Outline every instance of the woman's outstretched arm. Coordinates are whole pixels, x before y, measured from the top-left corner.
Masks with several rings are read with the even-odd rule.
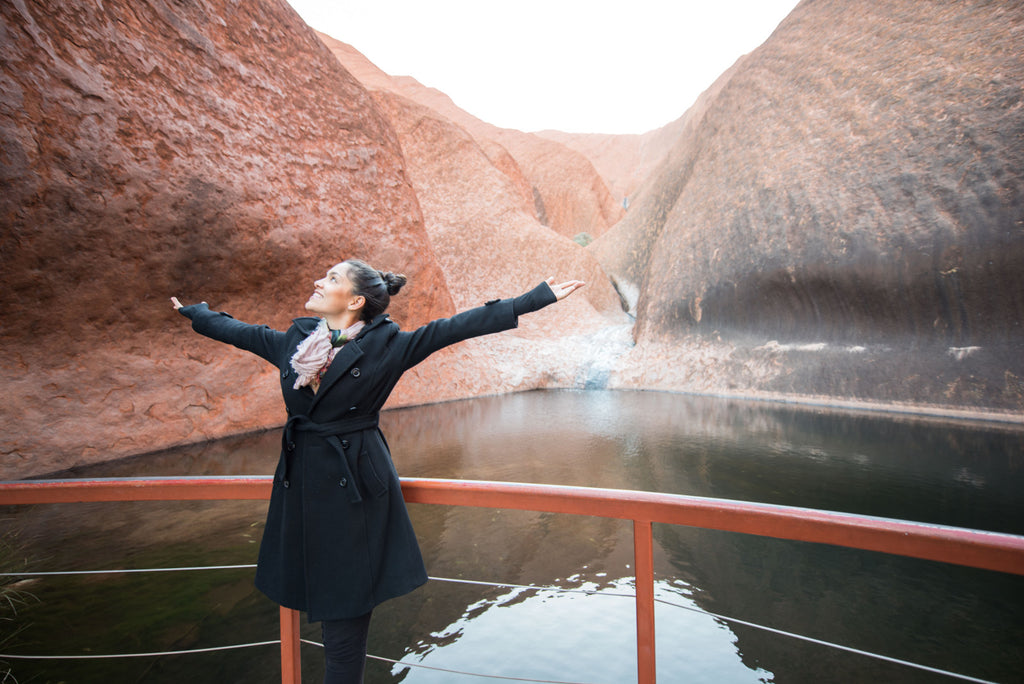
[[[236,320],[227,313],[211,311],[206,302],[190,305],[182,305],[177,297],[171,297],[172,306],[177,312],[191,320],[193,330],[203,335],[253,353],[276,365],[280,360],[286,334],[263,325],[252,325]]]
[[[400,333],[395,347],[402,359],[400,365],[403,370],[413,367],[439,349],[469,338],[499,332],[517,327],[519,317],[533,312],[564,299],[584,285],[583,281],[571,280],[556,284],[551,277],[531,290],[515,298],[489,301],[485,305],[459,313],[449,318],[435,320],[411,332]]]

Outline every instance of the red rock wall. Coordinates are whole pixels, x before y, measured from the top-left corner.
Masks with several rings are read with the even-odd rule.
[[[540,224],[521,207],[520,188],[503,172],[470,134],[441,115],[398,94],[379,90],[375,95],[396,129],[409,165],[409,174],[423,210],[428,233],[442,269],[449,274],[449,286],[458,309],[469,308],[489,299],[525,290],[547,277],[576,278],[589,282],[588,287],[556,308],[562,329],[582,332],[589,324],[606,325],[605,315],[621,313],[617,296],[594,257],[577,243]],[[538,317],[530,316],[521,323],[525,325]]]
[[[314,276],[352,254],[411,277],[391,313],[406,328],[495,297],[515,294],[548,276],[588,279],[585,293],[523,320],[518,331],[462,344],[413,369],[398,387],[392,406],[549,386],[611,386],[759,394],[1021,411],[1024,407],[1023,299],[1021,89],[1024,72],[1015,39],[1024,23],[1020,5],[804,2],[761,49],[740,60],[679,120],[638,140],[554,139],[492,127],[457,108],[443,93],[382,73],[351,48],[313,33],[284,2],[269,0],[230,7],[218,1],[169,6],[159,2],[0,4],[0,179],[1,381],[9,398],[0,419],[0,478],[22,476],[280,424],[283,418],[274,370],[258,359],[197,337],[168,305],[172,294],[280,327],[301,313]],[[624,354],[623,320],[608,272],[638,315],[639,345]],[[635,199],[626,215],[586,154]],[[601,238],[588,250],[570,239],[582,231]],[[655,171],[639,182],[634,167],[648,163]],[[653,141],[676,136],[661,156]]]
[[[390,313],[406,329],[494,297],[515,295],[549,276],[585,278],[591,285],[559,308],[526,318],[513,334],[461,345],[419,366],[399,385],[392,406],[573,383],[579,340],[552,346],[554,337],[592,333],[620,314],[615,294],[590,253],[535,221],[535,187],[511,153],[491,139],[478,141],[447,119],[397,94],[378,93],[378,103],[285,3],[269,0],[236,7],[216,1],[170,6],[156,2],[3,4],[0,128],[5,193],[0,198],[1,252],[9,265],[0,276],[4,349],[0,378],[11,399],[0,421],[1,478],[32,475],[283,423],[275,370],[253,356],[198,337],[169,305],[171,294],[187,302],[203,300],[242,319],[284,328],[301,310],[316,277],[337,261],[353,255],[410,277],[410,284],[395,301]],[[401,83],[433,98],[444,96],[391,78],[363,60],[351,64],[369,85]],[[589,184],[601,190],[600,180],[580,155],[545,141],[572,159]],[[594,214],[588,189],[575,214]]]
[[[413,78],[405,76],[393,77],[385,74],[368,62],[365,57],[351,46],[324,34],[318,34],[347,69],[358,76],[368,88],[386,90],[402,95],[434,111],[462,127],[482,144],[487,141],[506,150],[519,168],[509,170],[511,179],[518,184],[524,179],[529,183],[528,194],[535,215],[542,224],[569,238],[585,233],[593,237],[601,235],[622,216],[621,204],[610,193],[604,180],[585,156],[563,144],[537,135],[509,129],[502,129],[482,121],[461,109],[445,94],[435,89],[425,87]]]
[[[407,78],[393,78],[381,72],[352,47],[321,34],[336,56],[371,89],[398,134],[435,254],[446,274],[456,308],[462,309],[527,289],[547,277],[585,279],[589,284],[581,293],[556,306],[523,318],[514,332],[466,343],[433,357],[405,377],[392,397],[391,406],[417,402],[416,385],[431,386],[433,401],[548,386],[576,386],[577,365],[588,356],[585,343],[562,343],[564,337],[586,338],[613,324],[626,324],[617,295],[594,257],[574,241],[537,221],[532,186],[514,156],[493,139],[473,134],[451,119],[472,119],[453,106],[448,98]],[[578,164],[583,158],[556,144],[542,141],[543,146],[557,150],[554,166],[568,158]],[[588,164],[587,178],[597,177]]]
[[[629,135],[599,134],[576,134],[550,130],[535,132],[537,136],[559,143],[581,154],[589,160],[604,180],[614,200],[620,204],[625,200],[632,200],[633,196],[664,158],[680,134],[680,129],[685,125],[688,115],[684,116],[660,128],[643,134]]]
[[[13,473],[42,472],[86,460],[99,460],[283,422],[273,369],[259,360],[195,336],[168,303],[172,294],[186,301],[205,300],[242,318],[284,327],[301,310],[316,277],[342,258],[358,255],[381,267],[409,274],[411,285],[395,302],[394,316],[408,326],[455,311],[441,270],[433,254],[395,133],[369,94],[340,64],[284,1],[170,3],[129,0],[2,3],[0,151],[3,191],[0,195],[0,305],[4,351],[0,373],[8,398],[0,427],[1,478]]]

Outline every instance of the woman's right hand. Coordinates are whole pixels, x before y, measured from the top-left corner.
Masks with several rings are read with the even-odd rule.
[[[183,306],[177,298],[172,296],[171,300],[174,310],[179,310]]]
[[[585,281],[575,280],[571,280],[561,283],[556,283],[553,277],[546,280],[547,283],[556,297],[556,301],[561,301],[571,294],[585,285]]]

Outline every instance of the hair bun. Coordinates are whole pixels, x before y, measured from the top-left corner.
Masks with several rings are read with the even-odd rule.
[[[407,282],[407,277],[402,274],[397,274],[390,272],[379,272],[380,275],[385,284],[387,291],[389,295],[396,295]]]

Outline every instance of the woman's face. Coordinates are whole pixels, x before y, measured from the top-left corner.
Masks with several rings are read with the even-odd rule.
[[[311,312],[327,316],[337,315],[351,308],[358,309],[361,304],[362,297],[354,295],[353,286],[347,275],[347,266],[343,263],[339,263],[330,269],[325,276],[314,283],[315,289],[305,305],[305,309]]]

